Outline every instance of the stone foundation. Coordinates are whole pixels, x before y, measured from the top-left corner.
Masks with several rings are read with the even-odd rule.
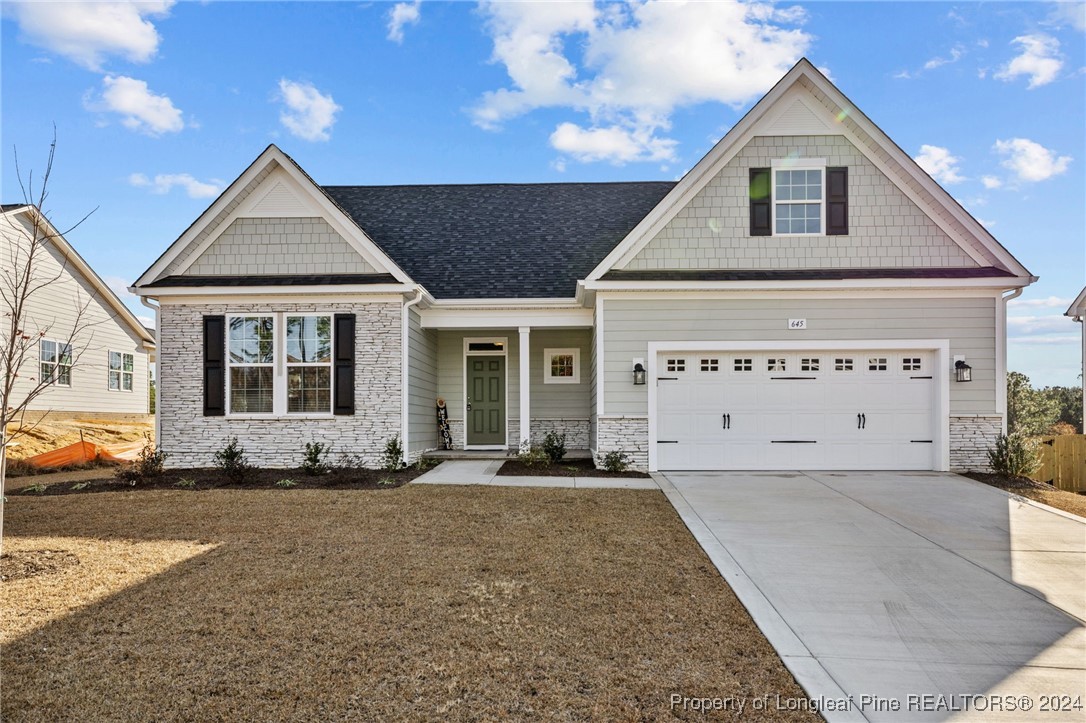
[[[997,415],[974,415],[970,416],[950,416],[949,460],[951,471],[987,471],[989,467],[987,453],[1002,432],[1002,417]]]
[[[597,422],[597,448],[595,452],[595,464],[600,468],[603,456],[612,451],[624,452],[627,456],[632,470],[648,471],[648,417],[629,417],[598,417]]]
[[[589,449],[589,419],[569,418],[567,419],[533,419],[530,426],[531,444],[540,444],[549,430],[567,434],[566,445],[567,449]],[[454,449],[463,449],[465,444],[465,421],[449,419],[449,425]],[[507,443],[510,449],[519,449],[519,419],[508,419],[507,424]]]

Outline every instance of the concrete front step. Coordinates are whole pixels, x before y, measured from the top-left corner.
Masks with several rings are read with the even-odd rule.
[[[454,449],[452,450],[432,450],[421,454],[425,458],[440,460],[507,460],[516,456],[515,451],[506,449],[492,450],[472,450]],[[577,459],[591,459],[591,451],[582,449],[583,450],[567,450],[564,459],[570,460]]]

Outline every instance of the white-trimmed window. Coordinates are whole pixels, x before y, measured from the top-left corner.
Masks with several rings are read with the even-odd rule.
[[[235,414],[272,414],[274,410],[275,317],[271,315],[229,316],[227,326],[228,412]]]
[[[286,316],[287,413],[332,413],[332,317],[328,315]]]
[[[820,235],[825,233],[825,162],[799,160],[792,166],[773,167],[773,235]]]
[[[561,349],[544,349],[544,383],[551,384],[575,384],[580,383],[580,350],[576,348],[565,348]]]
[[[72,375],[72,358],[71,345],[63,342],[42,339],[39,344],[40,372],[42,381],[53,385],[70,387]]]
[[[108,390],[113,391],[124,391],[131,392],[134,388],[134,354],[108,351]]]

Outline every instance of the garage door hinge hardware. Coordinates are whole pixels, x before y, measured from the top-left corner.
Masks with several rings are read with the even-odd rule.
[[[771,443],[776,444],[814,444],[818,442],[815,440],[771,440]]]
[[[911,376],[910,379],[922,379],[920,380],[927,379],[931,379],[934,377],[930,376]]]
[[[724,413],[726,414],[722,414],[722,423],[723,427],[722,428],[726,430],[730,428],[730,414]]]
[[[933,440],[910,440],[911,443],[929,443],[927,444],[933,443]]]
[[[818,380],[814,377],[788,376],[786,377],[771,377],[772,380]]]

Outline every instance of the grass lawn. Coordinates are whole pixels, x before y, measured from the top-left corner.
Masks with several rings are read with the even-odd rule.
[[[669,711],[670,696],[803,698],[802,691],[658,491],[409,486],[388,490],[241,490],[112,492],[88,495],[7,498],[4,548],[11,577],[0,586],[0,655],[3,720],[484,720],[488,719],[629,720],[707,717],[699,711]],[[765,718],[819,720],[814,713],[773,711]],[[740,719],[735,710],[711,715]]]

